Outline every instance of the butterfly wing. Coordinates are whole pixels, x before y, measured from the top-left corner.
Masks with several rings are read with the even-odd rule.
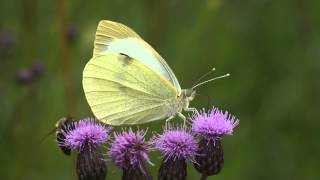
[[[164,77],[167,80],[172,83],[179,95],[181,92],[181,88],[179,83],[176,77],[173,72],[163,58],[147,43],[135,32],[130,28],[120,23],[115,22],[106,20],[101,20],[97,28],[94,51],[94,56],[104,55],[110,53],[122,53],[127,55],[141,62]]]
[[[96,56],[88,62],[83,72],[83,86],[86,98],[95,116],[100,120],[108,124],[114,125],[133,124],[140,124],[164,118],[167,116],[166,110],[168,101],[169,100],[177,97],[177,92],[170,82],[165,79],[156,72],[149,68],[140,61],[129,57],[125,55],[111,53],[101,56]]]

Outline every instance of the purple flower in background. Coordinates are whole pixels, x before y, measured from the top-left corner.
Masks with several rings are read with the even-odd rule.
[[[191,117],[192,121],[192,131],[196,134],[209,139],[223,136],[224,135],[232,135],[233,131],[233,127],[234,128],[239,124],[239,120],[238,120],[227,112],[224,112],[216,108],[213,108],[213,109],[207,112],[203,110],[198,113],[195,114]]]
[[[106,162],[101,152],[101,147],[108,139],[108,133],[110,132],[111,128],[105,125],[98,121],[94,118],[88,118],[81,120],[66,124],[64,128],[61,129],[62,133],[60,143],[63,142],[63,145],[66,149],[75,150],[77,151],[77,162],[76,167],[77,175],[79,180],[104,180],[106,176],[107,172]]]
[[[148,172],[145,166],[145,162],[151,163],[147,154],[150,149],[149,143],[146,142],[144,137],[146,132],[139,130],[141,131],[133,132],[131,128],[127,131],[124,131],[118,134],[115,133],[114,142],[113,142],[109,151],[109,155],[111,159],[117,166],[123,170],[123,175],[122,179],[152,179]]]
[[[30,84],[28,83],[32,82],[33,78],[33,75],[31,70],[27,68],[20,68],[22,69],[18,69],[16,72],[15,77],[18,83],[21,84]]]
[[[182,128],[171,128],[165,131],[161,136],[160,134],[156,135],[152,143],[155,149],[159,151],[164,157],[160,167],[159,172],[158,179],[162,180],[163,179],[173,179],[182,180],[186,179],[187,173],[187,169],[186,160],[194,161],[198,146],[197,142],[192,135],[189,130]]]
[[[26,85],[27,85],[33,82],[37,79],[40,78],[44,71],[44,66],[42,63],[38,62],[37,63],[33,63],[33,65],[29,67],[21,68],[17,70],[16,71],[15,76],[16,80],[19,84]]]
[[[45,69],[44,64],[39,61],[38,62],[34,62],[30,68],[30,70],[31,70],[34,77],[37,78],[39,77],[44,73]]]
[[[105,125],[98,122],[93,118],[86,118],[88,119],[81,120],[77,122],[74,122],[74,126],[73,130],[65,131],[65,146],[68,147],[73,150],[77,150],[79,152],[82,150],[83,146],[87,144],[87,143],[92,144],[99,145],[103,144],[107,141],[108,137],[108,133],[110,132],[111,128]]]
[[[206,112],[203,110],[195,114],[191,117],[192,123],[192,132],[199,137],[199,148],[197,154],[195,158],[196,162],[194,165],[198,172],[202,173],[202,179],[206,179],[207,175],[208,176],[214,175],[219,173],[223,167],[224,163],[224,154],[221,140],[223,139],[221,137],[225,135],[232,135],[234,128],[239,125],[239,120],[234,117],[227,112],[223,112],[217,108],[213,108],[213,109]]]
[[[0,55],[12,55],[14,52],[17,46],[17,40],[18,40],[15,32],[11,30],[7,29],[0,28]]]
[[[79,31],[78,27],[73,25],[69,25],[67,28],[66,33],[66,38],[69,43],[72,43],[76,41],[78,36],[79,36]]]

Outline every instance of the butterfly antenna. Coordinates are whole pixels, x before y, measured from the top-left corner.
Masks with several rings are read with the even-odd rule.
[[[196,85],[191,88],[194,89],[202,85],[215,80],[223,78],[230,76],[229,72],[228,74],[227,74],[213,78],[202,82],[197,84]]]
[[[199,78],[198,79],[195,83],[194,82],[192,86],[194,86],[199,83],[202,79],[210,74],[214,71],[215,71],[215,70],[214,66],[211,70],[204,74]]]

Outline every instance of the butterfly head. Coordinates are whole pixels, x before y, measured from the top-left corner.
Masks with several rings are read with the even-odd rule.
[[[196,92],[194,89],[184,89],[181,91],[181,95],[177,98],[179,99],[178,104],[179,104],[178,108],[181,109],[178,111],[182,111],[180,110],[185,109],[189,107],[189,105],[190,101],[191,101],[195,98]]]
[[[194,89],[187,89],[186,91],[186,95],[185,93],[187,99],[190,101],[192,101],[196,95],[196,90]]]
[[[198,82],[204,77],[205,77],[213,71],[216,69],[212,68],[213,69],[209,72],[205,74],[201,77],[199,79],[196,83],[196,84],[191,87],[193,88],[188,89],[184,89],[181,91],[181,95],[179,96],[181,101],[179,102],[182,102],[182,106],[184,109],[188,108],[190,101],[191,101],[195,98],[196,94],[196,88],[209,82],[222,78],[230,76],[230,74],[227,74],[213,78],[210,79],[202,82]]]

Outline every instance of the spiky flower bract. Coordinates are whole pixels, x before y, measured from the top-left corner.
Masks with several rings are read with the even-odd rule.
[[[158,180],[186,180],[187,176],[187,165],[186,160],[182,159],[163,159],[160,166],[158,174]]]
[[[154,148],[159,151],[164,157],[164,158],[160,166],[158,178],[160,180],[174,179],[179,180],[185,180],[187,176],[187,169],[186,160],[194,161],[198,146],[196,141],[190,132],[190,131],[184,128],[170,128],[165,130],[163,134],[158,134],[154,137],[153,144]]]
[[[83,147],[80,153],[78,153],[77,157],[76,168],[76,172],[79,180],[104,180],[107,175],[107,168],[106,161],[101,151],[100,147],[96,144],[94,144],[86,143]]]
[[[145,132],[141,130],[134,132],[131,128],[127,131],[123,131],[120,133],[114,133],[114,140],[110,148],[108,153],[112,160],[117,166],[123,170],[123,175],[122,179],[152,179],[148,172],[145,166],[145,162],[150,162],[148,155],[149,149],[150,151],[150,146],[148,142],[146,142],[144,136],[145,136]]]
[[[73,130],[65,131],[65,146],[68,147],[73,150],[77,150],[79,153],[83,147],[86,143],[99,145],[103,144],[107,141],[108,137],[108,134],[111,129],[111,128],[99,122],[93,118],[87,118],[74,123],[74,128]]]
[[[222,111],[217,108],[213,108],[213,109],[206,112],[203,110],[199,112],[194,114],[191,118],[192,122],[192,132],[203,137],[211,139],[212,138],[220,137],[226,135],[232,135],[233,131],[233,127],[234,128],[239,124],[239,120],[237,120],[234,116],[230,115],[227,111],[225,112]]]
[[[197,152],[200,154],[195,157],[196,163],[194,163],[194,166],[198,172],[199,172],[204,176],[209,176],[217,174],[221,171],[224,165],[224,153],[222,144],[221,139],[212,139],[200,138],[199,145],[199,149]]]

